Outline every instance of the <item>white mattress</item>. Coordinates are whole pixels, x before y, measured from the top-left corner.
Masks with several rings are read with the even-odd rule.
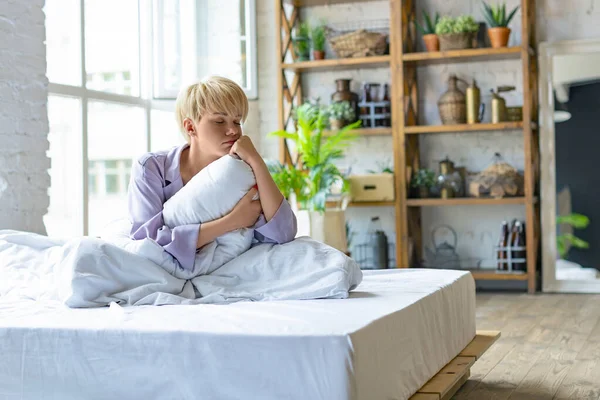
[[[237,399],[370,399],[406,399],[462,350],[475,335],[475,287],[471,274],[457,271],[409,269],[365,272],[364,281],[348,300],[328,300],[236,303],[231,305],[213,305],[83,309],[68,309],[56,304],[41,304],[25,300],[0,299],[0,400],[55,399]]]

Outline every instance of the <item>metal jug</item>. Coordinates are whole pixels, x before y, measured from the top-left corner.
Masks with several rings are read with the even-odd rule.
[[[503,122],[508,120],[508,114],[505,99],[499,95],[499,93],[511,91],[517,88],[514,86],[499,86],[495,93],[492,88],[491,114],[492,112],[491,123],[498,123]]]
[[[456,251],[457,243],[457,234],[449,225],[442,225],[433,230],[432,235],[432,240],[433,250],[429,248],[426,248],[426,266],[447,269],[460,269],[460,258]],[[442,228],[449,230],[452,234],[454,238],[454,243],[452,246],[446,241],[440,244],[437,243],[436,234]]]

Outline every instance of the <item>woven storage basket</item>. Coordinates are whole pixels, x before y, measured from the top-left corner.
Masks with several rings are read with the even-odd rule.
[[[373,32],[363,29],[359,29],[350,33],[338,34],[332,30],[328,30],[327,34],[329,43],[331,47],[335,52],[339,58],[361,57],[385,54],[387,47],[387,35],[383,33]]]
[[[440,51],[452,50],[456,50],[472,48],[473,42],[473,34],[469,32],[465,32],[461,33],[454,33],[450,34],[438,35],[440,46]]]

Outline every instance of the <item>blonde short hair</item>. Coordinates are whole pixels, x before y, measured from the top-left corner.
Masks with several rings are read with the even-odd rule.
[[[245,93],[241,87],[233,81],[227,78],[219,76],[209,76],[200,81],[183,88],[178,95],[176,102],[176,117],[179,128],[188,142],[190,141],[189,135],[185,131],[184,124],[184,120],[188,118],[197,123],[202,117],[208,113],[224,113],[229,116],[241,117],[242,124],[246,119],[248,114],[248,100]]]

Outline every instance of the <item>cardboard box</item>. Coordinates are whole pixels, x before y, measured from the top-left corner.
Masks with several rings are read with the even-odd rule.
[[[394,174],[386,173],[379,174],[357,175],[351,175],[349,178],[350,183],[351,197],[353,202],[393,201],[395,199],[394,180]]]

